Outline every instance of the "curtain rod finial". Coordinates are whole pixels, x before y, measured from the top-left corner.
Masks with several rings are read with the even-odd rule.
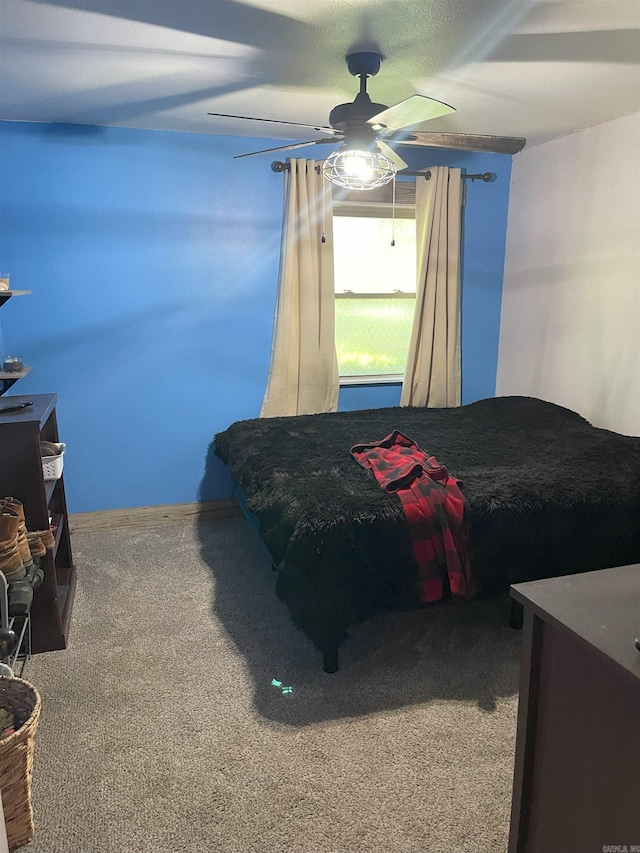
[[[285,163],[276,160],[271,163],[271,169],[275,172],[283,172],[285,169]]]

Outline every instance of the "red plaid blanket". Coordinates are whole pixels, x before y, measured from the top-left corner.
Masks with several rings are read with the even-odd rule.
[[[465,499],[459,487],[459,481],[449,475],[446,468],[438,463],[437,459],[421,451],[413,440],[396,430],[382,440],[354,445],[350,452],[361,466],[372,470],[381,488],[387,492],[396,493],[402,502],[419,571],[418,596],[424,603],[440,600],[447,590],[456,595],[470,596],[474,591],[470,568],[467,525],[465,515]]]

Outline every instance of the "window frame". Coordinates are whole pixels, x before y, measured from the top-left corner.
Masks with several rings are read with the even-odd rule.
[[[395,205],[393,197],[393,182],[371,191],[350,191],[334,186],[332,210],[333,217],[345,216],[358,218],[397,219],[415,219],[415,178],[410,178],[403,180],[395,179]],[[395,386],[403,383],[404,373],[399,374],[367,374],[338,376],[340,387],[364,386]],[[372,294],[347,292],[335,293],[335,298],[398,298],[415,297],[415,292],[395,291],[391,293],[380,293]]]

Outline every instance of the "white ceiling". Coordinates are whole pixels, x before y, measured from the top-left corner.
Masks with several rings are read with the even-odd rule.
[[[455,105],[457,113],[423,124],[420,129],[527,137],[528,146],[640,110],[640,0],[252,0],[0,0],[0,119],[72,123],[288,139],[312,139],[319,134],[282,125],[208,117],[211,111],[326,125],[333,105],[354,99],[359,82],[348,74],[344,56],[355,50],[378,48],[385,56],[379,75],[368,82],[373,101],[391,105],[417,92]]]

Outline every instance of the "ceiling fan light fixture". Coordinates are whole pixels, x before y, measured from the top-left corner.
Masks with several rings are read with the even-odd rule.
[[[369,150],[339,148],[325,159],[322,169],[324,177],[335,185],[351,190],[370,190],[383,186],[393,180],[397,172],[397,168],[395,164],[377,149]]]

